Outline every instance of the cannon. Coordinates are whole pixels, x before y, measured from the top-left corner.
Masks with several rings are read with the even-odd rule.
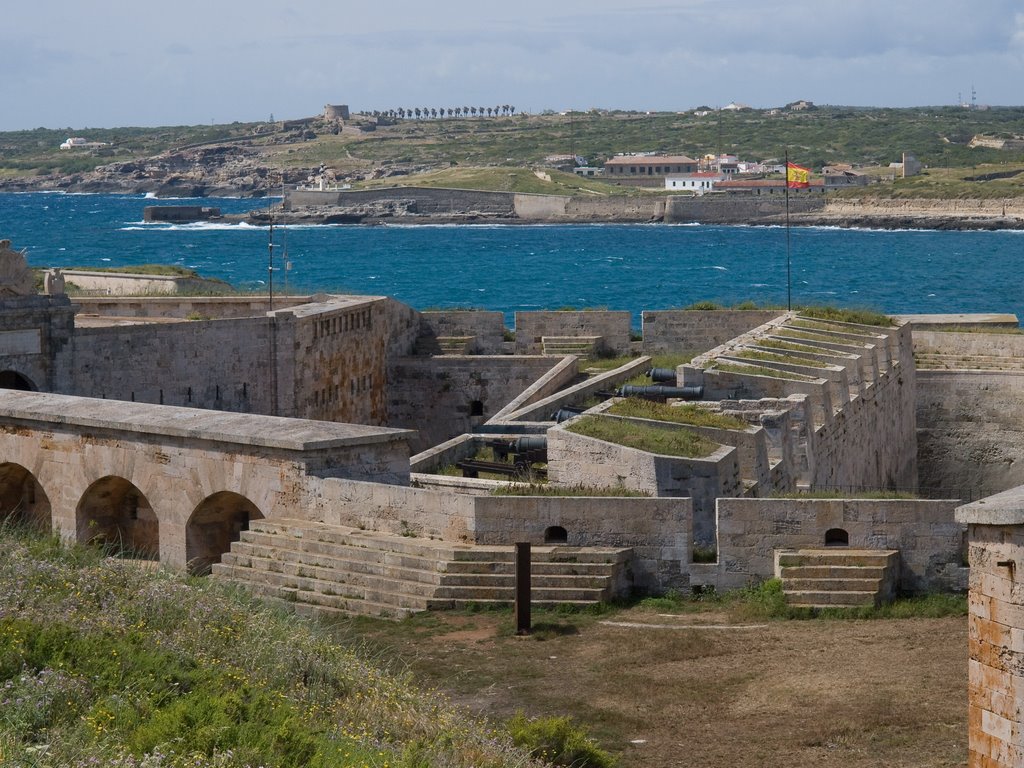
[[[634,397],[651,400],[681,399],[686,400],[700,400],[703,396],[703,386],[688,386],[682,387],[659,385],[647,385],[643,386],[633,385],[624,385],[616,392],[619,397]]]
[[[675,383],[677,378],[675,370],[670,368],[652,368],[648,373],[649,378],[656,383],[661,383],[670,382]]]

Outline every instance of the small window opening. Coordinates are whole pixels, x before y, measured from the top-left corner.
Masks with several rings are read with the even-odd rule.
[[[849,546],[849,535],[846,530],[838,528],[833,528],[825,532],[825,547],[842,547]]]
[[[482,401],[478,400],[475,400],[470,402],[470,416],[484,416],[484,409]]]
[[[545,529],[544,536],[544,542],[547,544],[563,544],[567,543],[568,537],[566,529],[560,526],[552,526]]]

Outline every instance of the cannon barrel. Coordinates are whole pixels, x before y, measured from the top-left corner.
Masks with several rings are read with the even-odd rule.
[[[563,406],[556,411],[553,415],[553,420],[559,424],[572,418],[582,413],[584,409],[566,406]]]
[[[648,375],[652,381],[658,383],[671,382],[674,384],[677,378],[675,369],[667,368],[652,368],[648,373]]]
[[[547,445],[547,439],[546,435],[539,435],[537,436],[527,436],[517,438],[514,442],[516,453],[524,453],[530,451],[546,451]]]
[[[631,385],[624,385],[616,393],[621,397],[635,397],[654,400],[679,399],[688,400],[700,400],[703,395],[703,386],[689,386],[681,387],[658,385],[647,385],[643,386]]]

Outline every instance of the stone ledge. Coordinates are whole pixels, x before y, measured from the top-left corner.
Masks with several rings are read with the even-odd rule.
[[[959,507],[955,511],[955,519],[961,523],[980,525],[1013,525],[1024,524],[1024,485]]]
[[[306,451],[407,440],[416,434],[414,430],[397,429],[218,411],[32,392],[0,391],[0,419],[8,423],[15,421],[66,425],[110,430],[131,435],[138,433],[297,451]]]

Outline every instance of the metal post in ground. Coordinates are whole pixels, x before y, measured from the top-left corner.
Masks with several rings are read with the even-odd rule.
[[[531,584],[530,580],[531,566],[531,545],[527,542],[517,542],[515,546],[515,595],[514,612],[517,635],[529,635],[531,631]]]

